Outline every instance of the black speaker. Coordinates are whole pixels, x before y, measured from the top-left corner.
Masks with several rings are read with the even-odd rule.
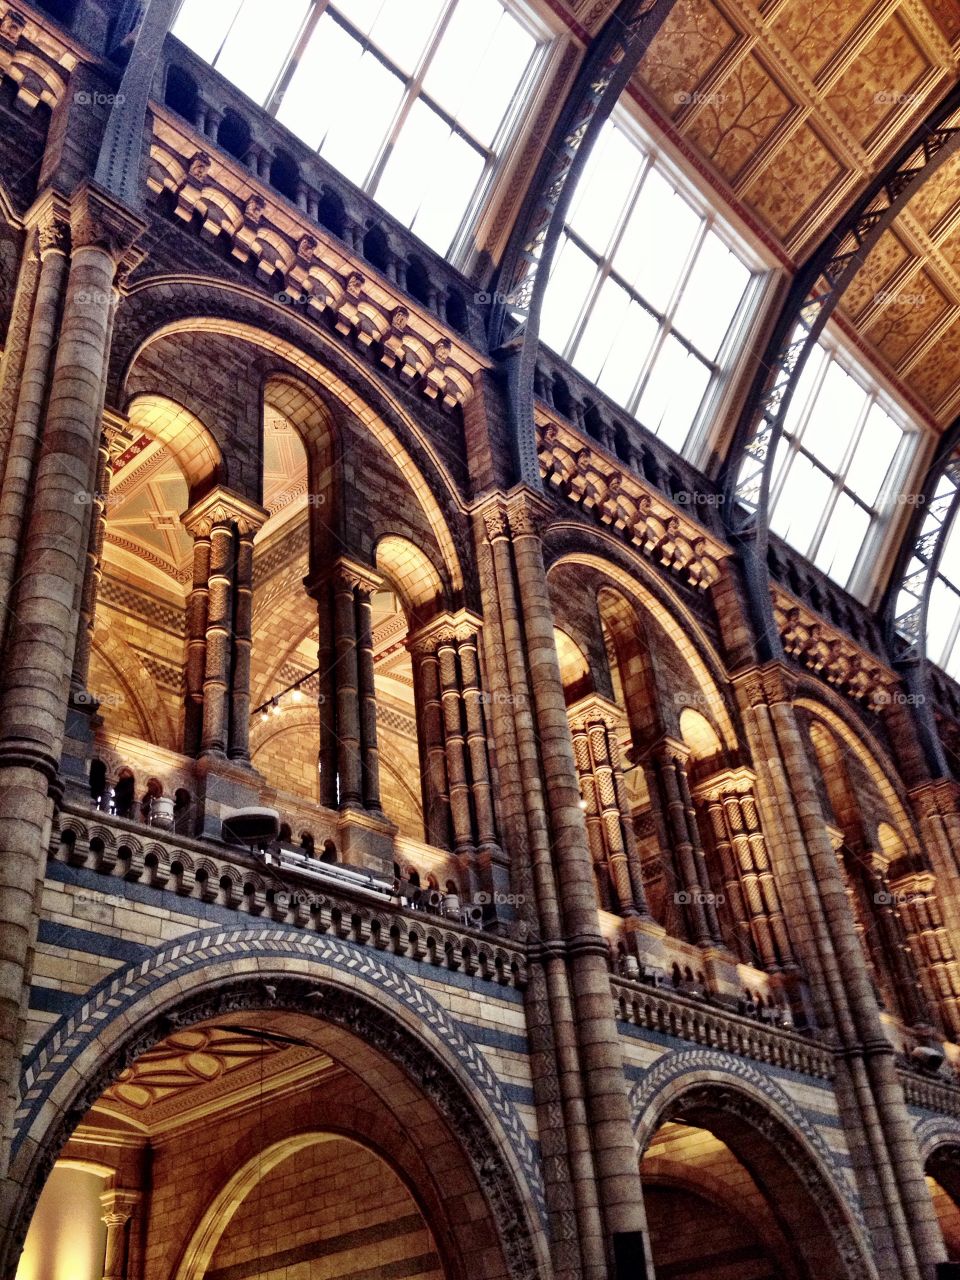
[[[937,1265],[937,1270],[936,1274],[937,1280],[960,1280],[960,1263],[956,1262],[944,1262]]]
[[[620,1232],[613,1235],[615,1274],[615,1280],[647,1280],[647,1271],[643,1232]],[[946,1280],[952,1280],[951,1276]]]

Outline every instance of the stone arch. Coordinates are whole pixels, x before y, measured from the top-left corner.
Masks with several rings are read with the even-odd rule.
[[[92,645],[93,653],[105,663],[116,680],[121,695],[126,701],[139,726],[139,736],[145,741],[173,750],[179,747],[177,730],[169,715],[154,677],[139,656],[114,629],[102,627],[95,631]]]
[[[209,312],[215,305],[218,314],[200,315],[194,311],[158,325],[123,353],[125,369],[120,377],[121,386],[143,351],[153,343],[177,333],[209,333],[246,342],[291,366],[352,410],[380,446],[402,470],[440,548],[446,576],[454,592],[462,591],[464,583],[459,555],[440,504],[423,473],[397,431],[371,401],[386,399],[391,413],[424,456],[446,494],[450,508],[460,505],[456,486],[444,462],[426,434],[396,400],[386,397],[383,387],[373,381],[368,367],[360,358],[341,346],[335,347],[336,365],[348,365],[353,387],[334,370],[334,360],[327,365],[306,349],[319,343],[333,351],[332,343],[319,331],[289,314],[289,309],[244,289],[218,282],[166,277],[132,287],[127,298],[138,301],[158,287],[179,286],[189,292],[202,289],[206,297],[202,309]],[[229,318],[239,301],[257,304],[254,315],[241,319]],[[282,335],[282,329],[291,327],[303,333],[303,347]],[[279,322],[268,331],[260,325],[273,317]],[[363,387],[368,399],[358,396],[356,386]]]
[[[376,544],[376,566],[396,587],[410,619],[425,619],[442,606],[445,593],[441,575],[424,550],[414,545],[409,539],[394,535],[384,535]]]
[[[821,720],[833,734],[856,758],[868,774],[887,807],[889,820],[911,853],[918,853],[919,843],[897,770],[884,748],[873,738],[851,723],[846,707],[837,705],[841,701],[818,687],[810,695],[804,692],[802,684],[794,705]]]
[[[277,1165],[308,1148],[341,1136],[373,1153],[397,1174],[416,1200],[415,1189],[407,1184],[401,1173],[372,1140],[362,1141],[350,1134],[325,1126],[322,1131],[311,1129],[281,1138],[248,1156],[202,1211],[173,1274],[173,1280],[203,1280],[218,1246],[236,1213],[240,1211],[247,1196]]]
[[[836,1273],[852,1280],[875,1280],[876,1273],[862,1211],[830,1148],[794,1101],[770,1079],[747,1062],[732,1062],[720,1052],[696,1049],[667,1054],[656,1062],[631,1090],[630,1101],[639,1154],[643,1154],[660,1125],[671,1118],[707,1127],[702,1121],[705,1113],[715,1113],[729,1132],[717,1133],[763,1186],[764,1173],[789,1172],[799,1190],[805,1191],[805,1205],[779,1205],[779,1209],[816,1214],[823,1241],[831,1241],[836,1257]]]
[[[925,1176],[932,1194],[937,1215],[949,1257],[955,1260],[960,1254],[960,1120],[954,1117],[929,1116],[914,1126]]]
[[[637,557],[622,555],[623,550],[599,531],[590,531],[597,539],[612,544],[601,552],[585,547],[557,547],[548,560],[548,573],[562,564],[580,565],[593,568],[623,595],[628,602],[649,612],[683,657],[699,690],[709,698],[717,730],[726,749],[735,751],[738,737],[733,718],[721,690],[727,682],[723,662],[696,618],[680,599],[665,591],[661,584],[651,581],[648,568]],[[582,526],[554,525],[550,531],[573,531],[582,536]],[[630,569],[622,563],[622,559],[630,559]]]
[[[93,988],[78,1011],[60,1019],[30,1054],[21,1077],[9,1176],[21,1187],[15,1218],[24,1231],[46,1177],[71,1132],[108,1085],[142,1053],[175,1030],[231,1012],[250,1010],[312,1015],[352,1037],[351,1043],[371,1056],[371,1075],[377,1061],[445,1121],[482,1195],[499,1238],[506,1274],[515,1280],[537,1280],[548,1273],[545,1234],[546,1214],[543,1182],[536,1153],[519,1114],[484,1057],[453,1018],[422,988],[397,968],[326,935],[306,938],[281,927],[204,931],[182,938],[147,959],[109,976]],[[12,1272],[10,1258],[0,1275]]]
[[[224,461],[222,453],[214,437],[198,416],[171,398],[160,394],[139,393],[132,398],[127,407],[127,415],[132,425],[164,445],[177,464],[185,479],[191,494],[200,494],[223,478]]]

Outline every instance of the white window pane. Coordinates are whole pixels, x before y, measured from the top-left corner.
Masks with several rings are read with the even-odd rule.
[[[627,408],[633,397],[642,367],[657,334],[658,324],[654,317],[637,303],[631,301],[625,318],[620,327],[597,381],[598,388],[623,406]]]
[[[702,219],[661,174],[652,169],[647,174],[614,259],[615,268],[658,311],[664,310],[679,283]]]
[[[708,359],[714,360],[735,316],[750,278],[750,270],[738,259],[711,230],[706,236],[681,294],[674,322],[677,329]]]
[[[586,326],[574,353],[572,362],[585,377],[595,380],[609,353],[630,305],[630,296],[623,288],[608,278],[604,283],[591,309]]]
[[[246,0],[231,28],[216,64],[217,70],[261,105],[279,76],[306,16],[309,6],[307,0]]]
[[[618,129],[608,124],[602,132],[587,162],[573,198],[568,223],[583,240],[600,253],[605,252],[611,240],[614,229],[623,214],[627,199],[643,160],[643,153]]]
[[[420,99],[413,104],[385,167],[375,193],[378,201],[399,220],[409,227],[416,215],[424,194],[424,179],[436,165],[436,159],[442,152],[450,132],[449,126]],[[411,181],[411,174],[419,175],[417,181]]]
[[[580,317],[589,291],[597,275],[597,265],[568,238],[564,237],[558,249],[544,298],[540,328],[541,340],[560,354],[564,354]]]
[[[473,79],[469,92],[464,93],[456,113],[457,120],[470,135],[485,146],[491,146],[523,78],[536,47],[536,40],[510,15],[503,11],[483,55],[472,64]],[[473,6],[474,0],[461,0],[461,8],[466,2]]]
[[[830,518],[814,560],[816,565],[841,585],[846,586],[855,562],[863,545],[870,523],[869,513],[846,494],[840,494]]]
[[[411,228],[423,241],[440,254],[446,254],[463,217],[471,202],[483,172],[485,158],[458,134],[449,130],[444,147],[432,160],[432,180],[425,194]]]
[[[960,587],[960,521],[954,519],[952,525],[947,534],[938,568],[938,572],[949,581]]]
[[[350,180],[360,185],[365,181],[395,117],[403,92],[403,81],[392,73],[371,53],[365,52],[353,68],[349,98],[363,103],[363,111],[344,110],[343,101],[331,117],[320,152],[323,157]]]
[[[456,6],[424,77],[424,91],[455,117],[473,96],[484,92],[484,85],[476,75],[492,49],[504,9],[494,0],[469,0]]]
[[[774,530],[804,555],[808,554],[812,540],[831,494],[832,484],[829,476],[811,464],[809,460],[798,454],[791,465],[772,515],[771,524]]]
[[[671,335],[661,349],[645,386],[638,409],[638,416],[641,422],[679,452],[684,446],[710,380],[710,370]]]
[[[404,71],[409,73],[414,72],[433,36],[448,0],[417,0],[414,5],[407,0],[336,0],[332,7],[338,11]]]
[[[838,469],[851,441],[866,400],[866,391],[834,361],[828,369],[819,395],[801,437],[804,447],[829,470],[834,472]]]
[[[319,22],[284,93],[277,112],[277,119],[310,146],[320,148],[331,121],[339,115],[344,116],[343,103],[350,98],[363,48],[328,16],[324,15]]]
[[[799,378],[784,419],[784,430],[790,434],[795,434],[809,404],[811,396],[827,355],[822,346],[818,345],[810,352]]]
[[[847,471],[846,482],[849,488],[870,505],[874,505],[903,437],[903,430],[879,405],[875,404],[870,409],[861,435]]]
[[[943,665],[946,657],[945,648],[954,625],[960,604],[960,597],[938,577],[934,580],[931,591],[927,620],[927,651],[934,662]]]
[[[215,5],[206,0],[184,0],[172,28],[173,34],[202,58],[209,62],[213,61],[239,9],[241,0],[225,0]]]

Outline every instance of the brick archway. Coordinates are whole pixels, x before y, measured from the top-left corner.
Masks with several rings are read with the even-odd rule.
[[[537,1280],[548,1273],[543,1186],[536,1153],[517,1112],[479,1050],[426,990],[402,971],[331,938],[303,939],[280,927],[212,931],[184,938],[142,963],[109,978],[94,989],[78,1013],[57,1023],[32,1054],[23,1075],[11,1170],[17,1227],[0,1275],[13,1276],[19,1247],[45,1179],[68,1137],[106,1087],[141,1054],[176,1030],[243,1010],[318,1021],[350,1052],[350,1067],[371,1084],[425,1167],[463,1180],[476,1205],[482,1204],[497,1258],[479,1270],[471,1262],[468,1223],[446,1222],[454,1280]],[[444,1204],[437,1182],[433,1203]]]
[[[843,1277],[847,1280],[870,1280],[876,1276],[863,1215],[827,1143],[789,1096],[764,1074],[743,1062],[732,1066],[724,1054],[708,1050],[689,1050],[665,1055],[634,1085],[630,1097],[634,1128],[641,1157],[661,1125],[670,1120],[708,1130],[721,1140],[744,1166],[788,1228],[811,1276]]]

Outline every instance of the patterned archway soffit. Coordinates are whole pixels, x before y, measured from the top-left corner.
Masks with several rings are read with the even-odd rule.
[[[108,976],[90,992],[77,1012],[61,1018],[35,1047],[21,1077],[11,1162],[14,1166],[28,1135],[40,1144],[31,1166],[29,1200],[18,1217],[25,1231],[35,1202],[64,1142],[102,1093],[138,1056],[178,1029],[235,1011],[274,1010],[308,1013],[349,1031],[399,1066],[446,1118],[462,1146],[494,1214],[513,1280],[535,1280],[540,1275],[522,1201],[529,1199],[541,1228],[547,1226],[544,1186],[535,1150],[519,1115],[482,1054],[438,1002],[401,971],[332,938],[320,936],[307,940],[275,928],[217,930],[189,935],[140,963]],[[125,1042],[117,1029],[118,1048],[104,1055],[79,1089],[64,1097],[77,1073],[73,1065],[117,1021],[142,1028]],[[32,1131],[53,1099],[56,1120],[42,1133]],[[195,985],[198,994],[182,1001],[183,980]],[[304,966],[298,974],[290,968],[291,960]],[[250,971],[250,960],[256,960],[260,973]],[[414,1035],[411,1023],[424,1030]]]
[[[831,314],[876,242],[922,186],[960,148],[960,89],[958,85],[922,124],[911,139],[874,181],[854,208],[835,227],[795,277],[762,358],[724,466],[724,485],[727,497],[722,509],[729,529],[735,534],[755,536],[757,560],[764,561],[771,465],[793,394],[806,362]]]
[[[941,1116],[928,1116],[916,1124],[915,1132],[922,1161],[925,1165],[932,1155],[942,1148],[947,1147],[960,1151],[960,1119]]]
[[[539,331],[539,316],[554,253],[569,203],[592,146],[654,36],[674,5],[675,0],[622,0],[590,47],[550,137],[509,240],[498,275],[489,329],[491,352],[508,344],[514,348],[507,368],[510,386],[509,399],[517,478],[538,490],[540,478],[533,418],[534,395],[533,386]]]
[[[950,427],[919,491],[915,509],[902,545],[886,599],[885,615],[888,646],[892,654],[904,661],[922,661],[925,656],[929,602],[947,539],[960,506],[960,418]],[[946,482],[942,492],[936,496],[942,480]]]
[[[128,359],[124,380],[146,347],[167,336],[195,332],[205,332],[234,337],[280,356],[294,367],[300,369],[351,409],[404,474],[438,542],[451,588],[455,591],[462,589],[463,579],[460,558],[440,504],[409,451],[381,414],[367,405],[332,369],[289,340],[268,333],[249,321],[196,314],[167,322],[139,341]],[[451,504],[457,501],[456,486],[436,450],[432,448],[426,434],[398,404],[394,408],[418,445],[422,448],[447,492]],[[156,287],[159,279],[155,278],[131,290],[132,294]],[[178,282],[192,285],[215,284],[223,289],[223,282],[204,281],[198,279]],[[359,361],[350,361],[368,383],[370,378]]]
[[[773,1142],[811,1195],[830,1227],[835,1243],[852,1280],[865,1280],[875,1274],[867,1264],[870,1255],[868,1229],[851,1185],[826,1142],[793,1100],[766,1075],[746,1062],[731,1062],[728,1056],[715,1051],[694,1049],[669,1054],[658,1060],[630,1091],[630,1102],[634,1128],[642,1152],[663,1120],[683,1117],[671,1115],[673,1105],[697,1097],[742,1119]]]

